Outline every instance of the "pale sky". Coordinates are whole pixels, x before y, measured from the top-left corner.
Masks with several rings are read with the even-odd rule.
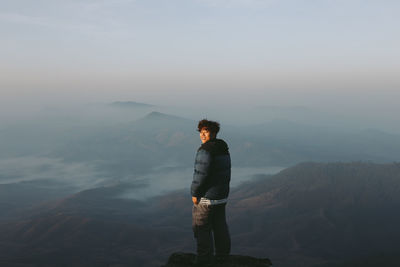
[[[199,100],[215,105],[227,98],[234,104],[241,103],[252,104],[275,103],[289,105],[320,104],[321,98],[328,104],[332,98],[340,102],[344,96],[361,97],[357,100],[363,105],[388,103],[396,106],[400,88],[400,1],[386,0],[162,0],[0,0],[0,101],[9,105],[18,100],[31,102],[40,101],[80,101],[129,100],[143,102],[177,104],[173,101],[198,104]],[[351,106],[353,100],[343,99]]]

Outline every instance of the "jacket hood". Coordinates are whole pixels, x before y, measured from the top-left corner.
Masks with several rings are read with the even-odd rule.
[[[213,154],[228,154],[229,152],[229,148],[227,144],[224,140],[215,138],[216,139],[212,139],[205,143],[200,146],[199,150],[202,149],[203,149]]]

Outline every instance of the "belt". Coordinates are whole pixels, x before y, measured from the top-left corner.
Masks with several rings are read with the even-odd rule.
[[[218,200],[212,200],[202,197],[200,200],[199,204],[214,205],[222,204],[227,203],[227,198]]]

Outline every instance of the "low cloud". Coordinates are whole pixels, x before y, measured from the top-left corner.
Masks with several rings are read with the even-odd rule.
[[[61,159],[57,159],[42,157],[29,157],[23,157],[3,159],[0,160],[0,184],[6,184],[31,181],[41,181],[39,180],[54,182],[76,187],[81,190],[94,187],[106,183],[108,179],[105,177],[91,165],[87,163],[64,163]]]
[[[123,182],[133,184],[132,188],[127,188],[125,192],[118,197],[140,200],[146,199],[153,196],[162,195],[172,191],[185,189],[189,193],[193,175],[193,168],[168,170],[168,168],[157,168],[157,171],[138,177],[131,181],[127,180]],[[273,174],[277,173],[283,169],[282,167],[277,167],[269,166],[271,167],[259,168],[232,168],[232,174],[231,187],[235,187],[259,174]]]

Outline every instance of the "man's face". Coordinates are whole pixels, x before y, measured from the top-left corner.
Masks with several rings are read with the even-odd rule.
[[[204,143],[210,140],[211,139],[215,138],[215,134],[214,134],[207,129],[206,128],[202,128],[200,132],[200,138],[202,143]]]

